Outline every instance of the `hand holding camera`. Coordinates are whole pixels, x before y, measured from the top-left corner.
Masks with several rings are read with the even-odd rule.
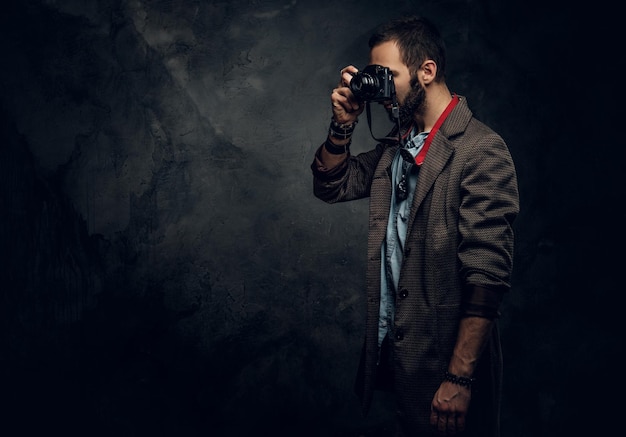
[[[359,115],[363,112],[366,102],[379,102],[392,101],[395,96],[395,88],[393,80],[393,76],[389,68],[373,64],[365,67],[360,71],[355,67],[351,65],[346,67],[341,70],[341,79],[338,87],[334,89],[331,98],[334,118],[338,123],[345,124],[349,124],[355,122]]]
[[[349,143],[360,114],[367,108],[368,125],[375,140],[384,141],[402,142],[401,137],[395,138],[390,137],[380,138],[375,137],[371,130],[371,117],[369,103],[374,102],[389,104],[390,118],[392,115],[397,125],[397,132],[400,133],[398,105],[393,76],[390,68],[375,64],[365,66],[362,71],[351,65],[342,69],[340,82],[331,95],[333,114],[328,138],[332,138],[334,143],[344,145]]]
[[[349,85],[354,75],[358,73],[358,69],[351,65],[342,69],[340,81],[337,87],[333,91],[331,95],[331,100],[334,120],[340,124],[348,125],[356,122],[359,115],[363,112],[364,106],[353,94]]]

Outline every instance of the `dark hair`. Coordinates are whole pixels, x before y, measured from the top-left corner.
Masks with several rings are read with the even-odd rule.
[[[394,41],[398,46],[402,60],[407,66],[412,74],[417,71],[424,61],[431,58],[437,65],[436,81],[445,79],[446,55],[446,48],[443,39],[436,26],[426,18],[418,16],[411,16],[394,19],[378,27],[369,39],[369,45],[370,49],[384,42]]]

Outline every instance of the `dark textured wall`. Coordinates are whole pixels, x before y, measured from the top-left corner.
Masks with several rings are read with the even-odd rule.
[[[342,65],[365,65],[367,33],[380,21],[408,12],[423,13],[439,24],[448,42],[450,89],[467,97],[476,115],[503,135],[517,164],[521,195],[513,289],[504,302],[502,324],[505,358],[504,437],[565,435],[574,430],[594,434],[613,425],[592,420],[605,415],[601,403],[617,400],[618,383],[599,382],[599,376],[622,372],[617,358],[623,350],[615,296],[624,291],[613,278],[624,257],[609,255],[609,247],[623,247],[623,183],[619,172],[624,148],[602,126],[614,96],[606,81],[607,57],[588,55],[598,49],[589,36],[612,40],[606,10],[601,21],[582,12],[542,2],[458,1],[369,1],[34,0],[7,2],[2,13],[0,213],[0,347],[0,434],[35,435],[51,431],[64,435],[140,436],[253,435],[337,436],[368,429],[388,420],[383,401],[363,420],[351,390],[361,345],[367,202],[329,206],[313,198],[309,166],[314,150],[323,141],[330,116],[328,97]],[[354,152],[364,151],[373,144],[364,121],[356,135]]]

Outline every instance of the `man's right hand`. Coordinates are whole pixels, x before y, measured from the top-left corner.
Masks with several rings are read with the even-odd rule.
[[[351,124],[357,121],[358,117],[364,110],[364,104],[356,99],[349,87],[349,85],[353,75],[359,71],[356,67],[350,65],[342,69],[340,73],[341,77],[338,86],[333,91],[331,95],[331,100],[334,120],[341,124]]]

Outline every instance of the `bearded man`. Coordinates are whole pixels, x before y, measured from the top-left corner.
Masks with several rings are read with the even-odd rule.
[[[369,98],[356,95],[350,84],[360,73],[353,65],[341,69],[339,85],[331,93],[332,117],[326,141],[317,149],[312,165],[315,196],[330,204],[370,197],[366,285],[366,324],[363,350],[355,387],[361,399],[363,411],[367,414],[376,390],[391,391],[397,404],[394,436],[458,435],[488,437],[499,436],[500,399],[502,375],[502,357],[497,323],[503,296],[510,288],[514,240],[513,223],[520,210],[516,172],[508,147],[499,135],[474,117],[464,97],[451,92],[445,82],[446,54],[444,41],[436,27],[424,17],[404,17],[382,25],[370,38],[370,66],[379,66],[392,77],[391,95],[377,101],[386,107],[398,125],[388,136],[398,140],[381,142],[372,149],[354,156],[350,153],[352,134]]]

